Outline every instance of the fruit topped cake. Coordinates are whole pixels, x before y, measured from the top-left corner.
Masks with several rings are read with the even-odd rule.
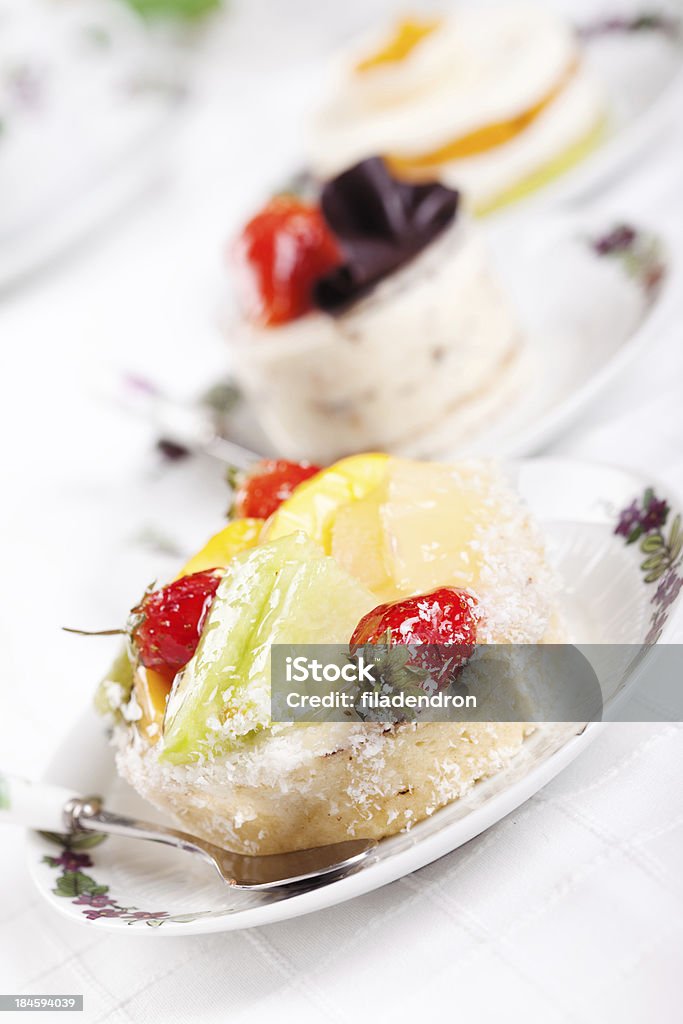
[[[346,454],[375,447],[411,455],[431,454],[449,445],[457,432],[472,431],[519,385],[522,342],[517,322],[490,268],[488,255],[475,227],[462,212],[458,193],[437,183],[409,184],[394,177],[382,159],[369,158],[324,183],[317,201],[282,195],[273,199],[247,223],[231,254],[241,308],[238,320],[230,328],[233,369],[276,451],[290,458],[327,462]]]
[[[519,197],[570,167],[599,140],[604,119],[603,93],[586,68],[575,32],[546,5],[513,2],[504,6],[462,5],[449,17],[405,18],[392,29],[359,42],[339,58],[329,95],[317,115],[310,134],[310,160],[315,173],[327,178],[348,164],[379,152],[387,158],[393,171],[408,180],[438,179],[462,189],[470,206],[481,213]]]
[[[477,644],[537,643],[559,638],[555,580],[546,562],[542,539],[527,510],[495,465],[474,461],[446,466],[365,453],[347,458],[327,468],[276,461],[261,463],[239,484],[230,522],[189,561],[175,580],[146,592],[131,611],[127,644],[98,690],[97,707],[111,719],[119,772],[147,799],[170,814],[189,831],[227,847],[247,852],[276,852],[361,836],[380,838],[406,828],[462,795],[478,780],[501,770],[535,728],[529,722],[377,721],[273,722],[271,715],[271,645],[346,645],[350,651],[379,643],[398,649],[455,649],[454,663]],[[443,671],[434,677],[437,689],[450,683]]]

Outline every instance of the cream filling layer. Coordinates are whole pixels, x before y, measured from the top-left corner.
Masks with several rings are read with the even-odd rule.
[[[508,8],[488,10],[464,9],[423,40],[404,60],[360,74],[355,69],[358,53],[343,56],[329,102],[321,109],[311,132],[310,155],[316,170],[326,176],[372,153],[389,153],[408,158],[422,155],[485,126],[513,119],[533,108],[555,90],[577,59],[577,45],[569,26],[548,12],[525,3]]]
[[[462,189],[470,206],[477,210],[492,204],[505,192],[553,161],[556,157],[590,136],[599,126],[603,118],[600,88],[591,76],[580,70],[551,104],[521,133],[507,142],[486,152],[441,164],[437,176],[448,185]]]

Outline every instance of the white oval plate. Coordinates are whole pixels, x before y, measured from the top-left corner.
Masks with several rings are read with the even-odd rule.
[[[511,812],[568,765],[605,726],[541,725],[506,769],[474,787],[468,796],[442,809],[407,832],[381,842],[376,859],[352,876],[288,898],[245,894],[229,890],[204,866],[176,852],[152,845],[109,838],[100,845],[70,851],[39,834],[31,833],[28,843],[29,871],[40,892],[59,912],[100,929],[120,930],[131,927],[147,935],[193,934],[246,928],[308,913],[374,890],[449,853]],[[512,463],[509,470],[546,533],[550,555],[565,579],[567,596],[565,611],[582,643],[606,641],[641,644],[658,640],[680,599],[680,554],[675,568],[663,572],[658,580],[644,581],[638,542],[629,544],[614,532],[621,510],[640,500],[651,481],[629,472],[578,461],[549,458]],[[117,777],[101,721],[89,710],[64,740],[46,773],[47,779],[84,792],[103,794],[112,810],[164,820]],[[677,512],[683,505],[655,484],[657,497],[666,497],[671,507],[662,532],[666,542],[675,528]]]

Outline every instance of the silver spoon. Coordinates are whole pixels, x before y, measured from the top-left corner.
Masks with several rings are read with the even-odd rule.
[[[175,829],[127,817],[106,811],[99,797],[82,797],[61,788],[42,783],[33,783],[0,773],[0,822],[20,824],[37,830],[65,833],[69,835],[87,832],[103,833],[164,844],[198,856],[213,866],[225,883],[234,888],[251,891],[272,891],[310,887],[317,882],[331,881],[359,867],[376,848],[377,842],[369,839],[355,839],[313,848],[272,855],[245,855],[226,850],[202,839]]]

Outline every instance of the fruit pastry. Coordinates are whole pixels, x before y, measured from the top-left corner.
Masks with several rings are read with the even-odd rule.
[[[422,457],[444,449],[460,431],[471,435],[521,385],[524,347],[516,319],[496,280],[477,230],[461,211],[458,193],[434,182],[416,185],[398,181],[380,158],[369,158],[322,185],[318,202],[282,195],[271,200],[245,227],[231,254],[242,312],[229,331],[233,370],[276,451],[290,458],[328,462],[345,454],[376,448]]]
[[[522,196],[572,166],[598,142],[604,125],[604,101],[600,87],[587,70],[575,32],[546,4],[513,3],[495,7],[472,5],[445,17],[403,19],[391,30],[361,41],[340,56],[327,96],[310,127],[309,159],[315,173],[326,178],[350,163],[378,152],[386,156],[395,174],[413,181],[435,178],[462,189],[471,208],[482,213]]]
[[[373,454],[351,456],[325,469],[276,461],[259,464],[239,486],[230,521],[186,565],[174,581],[146,592],[130,614],[126,646],[98,690],[97,707],[111,719],[118,771],[141,794],[191,832],[240,851],[268,853],[316,845],[355,836],[384,837],[406,829],[467,792],[476,781],[501,770],[522,747],[535,725],[529,722],[366,721],[273,722],[271,716],[270,658],[271,644],[323,644],[458,645],[459,652],[478,645],[558,641],[557,582],[546,561],[542,539],[526,508],[495,465],[474,460],[449,466]]]

